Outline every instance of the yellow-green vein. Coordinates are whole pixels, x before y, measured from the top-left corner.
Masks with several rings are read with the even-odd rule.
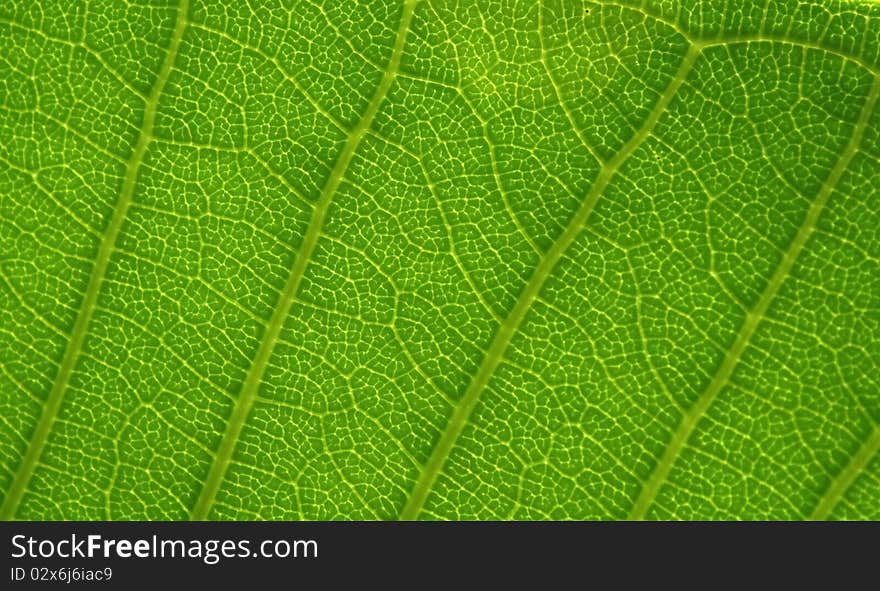
[[[880,426],[875,425],[874,429],[845,466],[831,482],[809,517],[812,520],[823,520],[829,517],[846,492],[880,449]]]
[[[580,207],[560,236],[546,252],[537,265],[510,312],[500,325],[474,377],[452,413],[445,428],[423,468],[400,514],[400,519],[415,519],[421,511],[427,497],[449,454],[495,370],[499,365],[511,340],[553,269],[581,231],[596,203],[625,160],[636,150],[651,133],[655,125],[690,72],[699,54],[699,49],[690,46],[678,70],[646,119],[630,140],[614,156],[605,163],[584,198]]]
[[[79,357],[94,311],[97,300],[115,244],[132,201],[140,168],[152,137],[152,133],[159,99],[176,60],[178,50],[187,22],[189,0],[181,0],[174,29],[171,37],[166,55],[146,103],[141,127],[138,138],[127,165],[119,196],[107,228],[103,236],[86,289],[52,387],[23,458],[9,488],[0,510],[0,519],[13,519],[21,500],[41,455],[66,393],[72,371]]]
[[[249,415],[268,364],[284,323],[291,309],[312,254],[320,236],[325,217],[332,199],[343,179],[350,162],[362,138],[369,128],[393,81],[399,67],[409,27],[417,0],[406,0],[388,66],[363,116],[351,130],[334,167],[317,201],[301,245],[285,285],[268,323],[266,329],[233,408],[224,433],[200,494],[190,514],[190,519],[199,520],[206,518],[213,504],[220,486],[223,481],[241,432]]]
[[[723,387],[727,384],[744,351],[793,265],[813,231],[825,205],[843,173],[858,150],[863,135],[880,95],[880,79],[875,79],[849,141],[813,201],[798,231],[792,240],[775,271],[755,304],[746,316],[740,330],[711,381],[693,405],[686,411],[652,472],[644,483],[629,515],[629,519],[641,519],[645,517],[661,486],[665,482],[672,467],[696,426]]]

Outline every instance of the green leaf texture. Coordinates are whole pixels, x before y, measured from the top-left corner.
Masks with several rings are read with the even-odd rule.
[[[393,1],[96,0],[37,2],[0,2],[0,519],[880,519],[880,3],[817,0]]]

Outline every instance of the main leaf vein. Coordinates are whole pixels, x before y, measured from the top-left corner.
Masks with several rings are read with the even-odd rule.
[[[581,205],[560,236],[545,253],[521,292],[511,311],[499,327],[474,377],[455,408],[421,472],[400,514],[401,519],[415,519],[419,514],[456,441],[464,428],[483,391],[503,359],[507,348],[545,282],[564,254],[580,233],[605,189],[625,161],[651,134],[657,122],[691,71],[700,53],[699,47],[691,45],[677,71],[642,125],[614,156],[605,163],[584,198]]]
[[[880,92],[880,79],[875,79],[850,138],[840,157],[830,172],[811,205],[799,229],[757,301],[745,318],[739,332],[711,381],[694,403],[685,413],[656,465],[643,486],[629,515],[630,519],[641,519],[645,517],[680,453],[687,443],[697,424],[704,415],[723,387],[727,384],[751,339],[766,314],[769,307],[815,228],[819,218],[830,196],[850,162],[857,152],[869,120],[875,109]]]
[[[127,165],[120,193],[108,226],[101,241],[93,269],[51,390],[45,403],[26,452],[8,490],[0,510],[0,519],[13,519],[40,457],[67,391],[71,374],[80,356],[111,256],[133,198],[139,171],[151,140],[159,99],[175,62],[182,37],[187,25],[189,0],[181,0],[177,13],[177,18],[166,55],[146,103],[140,133]]]
[[[201,520],[207,517],[225,476],[244,425],[256,399],[257,393],[285,321],[292,307],[313,252],[320,237],[329,206],[343,179],[357,147],[371,125],[392,84],[400,64],[409,27],[417,0],[406,0],[389,63],[380,83],[363,116],[351,130],[334,167],[331,172],[312,213],[306,232],[281,295],[274,309],[236,401],[202,489],[189,515],[192,520]]]

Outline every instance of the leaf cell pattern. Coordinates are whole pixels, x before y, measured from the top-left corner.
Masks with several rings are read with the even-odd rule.
[[[872,2],[665,0],[435,2],[408,0],[221,2],[210,0],[91,0],[71,2],[4,2],[0,13],[0,518],[13,519],[880,519],[880,5]]]

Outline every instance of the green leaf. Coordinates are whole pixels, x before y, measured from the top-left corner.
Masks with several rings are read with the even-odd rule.
[[[216,2],[11,1],[0,8],[0,519],[623,519],[880,519],[880,4],[861,1],[499,1]]]

